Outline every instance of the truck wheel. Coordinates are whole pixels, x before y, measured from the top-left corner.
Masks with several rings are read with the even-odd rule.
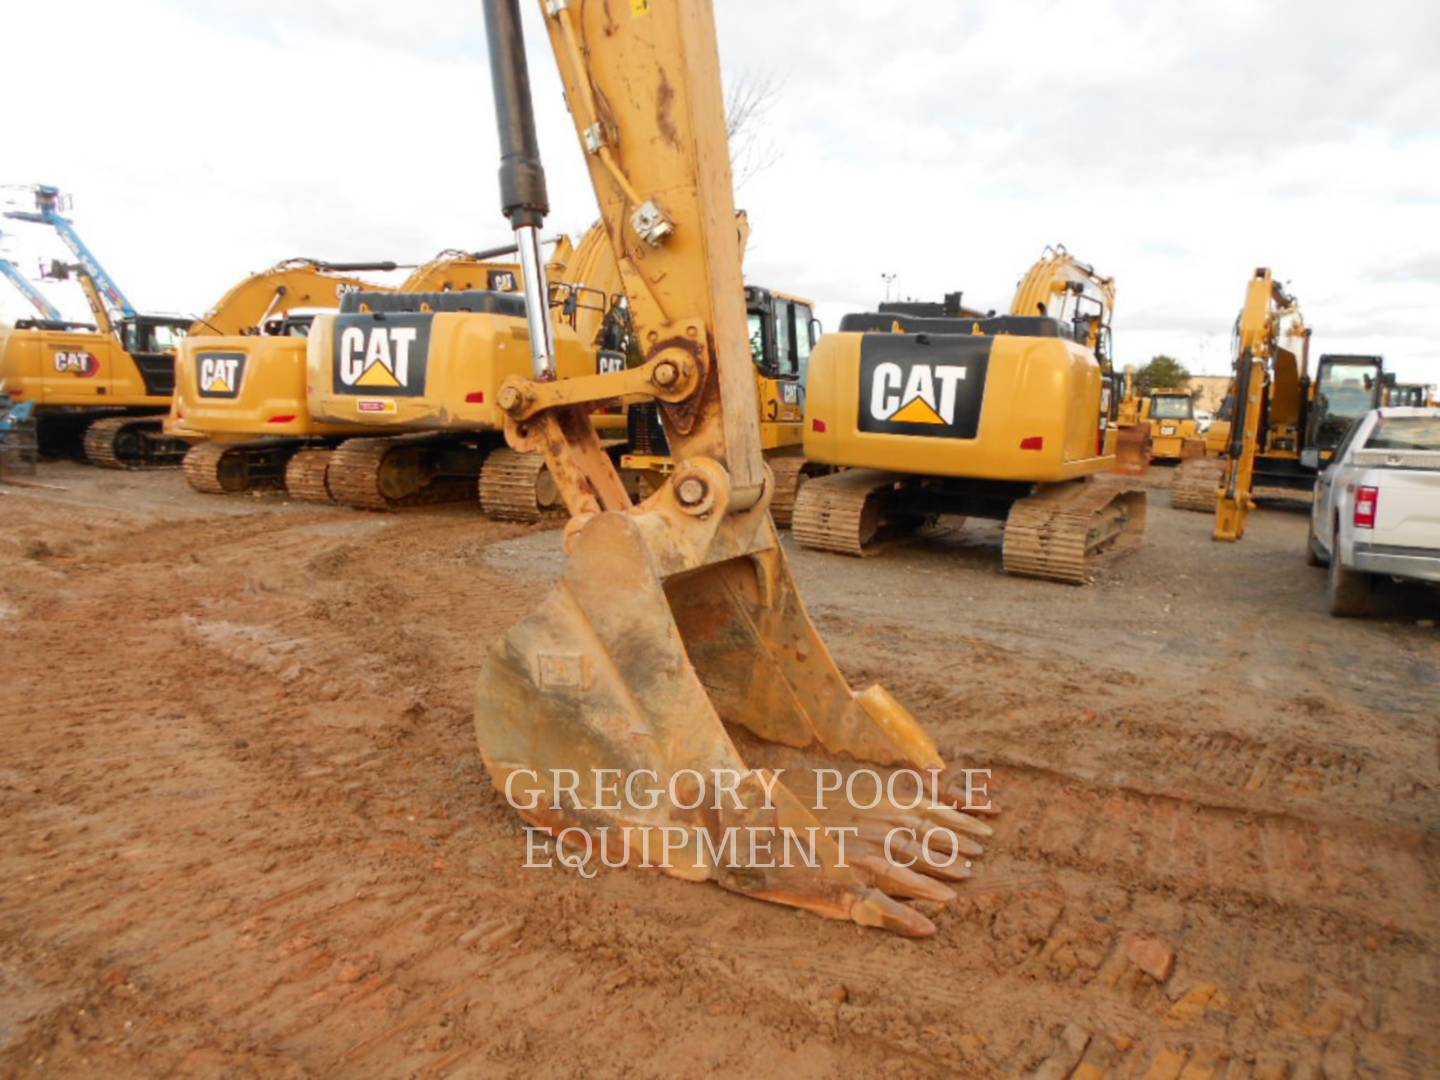
[[[1307,531],[1306,560],[1307,565],[1313,567],[1324,567],[1329,564],[1329,560],[1325,558],[1316,540],[1312,525]]]
[[[1374,579],[1366,573],[1346,569],[1341,561],[1339,532],[1338,527],[1332,536],[1331,557],[1329,567],[1327,598],[1329,610],[1332,616],[1345,617],[1363,616],[1372,612],[1374,604]]]

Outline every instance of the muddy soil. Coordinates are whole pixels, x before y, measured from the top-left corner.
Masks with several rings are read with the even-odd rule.
[[[466,508],[385,517],[251,496],[217,499],[192,494],[175,471],[139,476],[48,464],[37,487],[0,487],[0,647],[6,660],[0,720],[0,1075],[213,1076],[841,1076],[1425,1076],[1440,1058],[1439,636],[1434,595],[1396,595],[1390,617],[1342,622],[1323,613],[1323,573],[1303,565],[1304,513],[1263,510],[1240,545],[1212,544],[1206,522],[1152,495],[1148,544],[1082,589],[1002,577],[997,529],[984,525],[935,532],[865,561],[794,551],[805,596],[852,682],[884,681],[932,731],[948,759],[994,769],[996,836],[954,905],[930,909],[939,934],[913,942],[643,872],[524,869],[523,831],[481,769],[471,723],[471,695],[485,645],[534,604],[558,565],[559,533],[488,522]]]

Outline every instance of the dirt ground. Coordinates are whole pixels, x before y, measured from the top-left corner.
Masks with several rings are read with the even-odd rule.
[[[1212,544],[1205,521],[1152,496],[1148,544],[1084,589],[1002,577],[993,526],[927,536],[866,561],[795,552],[807,600],[853,683],[881,680],[930,728],[948,759],[995,769],[996,835],[956,904],[932,910],[939,934],[914,942],[629,869],[582,880],[566,869],[523,869],[523,832],[481,769],[471,723],[471,697],[483,647],[533,604],[557,566],[559,533],[491,523],[462,508],[391,517],[290,504],[278,497],[207,498],[190,493],[177,472],[139,475],[47,464],[36,488],[0,487],[0,644],[5,660],[0,725],[0,1075],[263,1076],[839,1076],[1425,1076],[1440,1062],[1440,767],[1440,639],[1432,597],[1413,598],[1391,618],[1342,622],[1323,614],[1323,573],[1303,565],[1303,514],[1258,512],[1242,545]]]

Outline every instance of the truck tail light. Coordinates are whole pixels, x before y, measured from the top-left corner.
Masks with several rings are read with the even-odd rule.
[[[1356,492],[1354,507],[1353,523],[1356,528],[1374,529],[1378,508],[1378,488],[1373,486],[1359,486]]]

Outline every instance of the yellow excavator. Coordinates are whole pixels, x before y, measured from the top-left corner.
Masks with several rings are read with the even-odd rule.
[[[94,465],[115,468],[161,467],[178,463],[186,448],[184,443],[166,437],[161,430],[164,411],[169,404],[174,378],[174,351],[192,323],[186,318],[110,311],[95,280],[83,264],[54,263],[48,275],[54,278],[77,277],[92,311],[94,325],[26,319],[0,336],[0,392],[17,402],[33,402],[42,456],[81,456]]]
[[[1257,460],[1266,458],[1273,470],[1298,471],[1310,390],[1308,351],[1311,333],[1296,301],[1275,278],[1271,269],[1257,268],[1247,285],[1245,301],[1237,319],[1234,340],[1234,370],[1226,395],[1226,404],[1207,436],[1207,447],[1218,446],[1220,456],[1183,462],[1171,483],[1171,501],[1174,508],[1217,513],[1215,538],[1235,540],[1243,535],[1245,516],[1253,505],[1251,492]]]
[[[1048,249],[1020,282],[1008,316],[899,319],[888,313],[846,316],[838,333],[824,336],[811,356],[805,450],[808,459],[847,470],[811,481],[799,491],[792,528],[797,541],[808,547],[854,555],[871,554],[880,540],[946,514],[1004,520],[1003,564],[1006,572],[1072,583],[1085,583],[1096,559],[1132,549],[1143,535],[1146,496],[1120,480],[1096,479],[1116,466],[1111,411],[1110,320],[1115,284],[1060,248]]]
[[[742,284],[713,13],[709,0],[641,0],[622,6],[544,2],[540,6],[625,290],[639,362],[616,371],[561,379],[544,288],[526,290],[530,371],[507,380],[500,397],[511,447],[543,453],[569,512],[564,572],[548,597],[486,652],[477,691],[476,734],[491,780],[528,824],[572,845],[582,836],[605,847],[607,861],[652,866],[686,881],[710,881],[742,895],[911,935],[934,933],[930,918],[896,898],[948,899],[954,893],[943,883],[897,864],[897,855],[860,829],[854,846],[842,848],[825,814],[794,776],[747,766],[723,721],[744,727],[762,739],[940,775],[944,765],[932,741],[910,714],[881,688],[852,693],[805,612],[769,513],[774,477],[765,464]],[[485,9],[502,157],[501,194],[530,282],[544,280],[536,242],[548,207],[535,133],[518,0],[486,0]],[[655,493],[635,505],[590,419],[595,407],[658,400],[675,467]],[[911,820],[939,828],[946,852],[976,849],[966,831],[989,833],[984,823],[954,812],[952,790],[918,801]],[[803,859],[749,858],[728,840],[754,832],[812,837]],[[651,795],[617,803],[591,786],[604,777],[645,783]],[[709,776],[735,777],[724,798],[706,798]],[[580,792],[550,793],[562,774],[584,777]],[[863,824],[877,827],[898,807],[886,803]]]
[[[333,441],[372,432],[359,416],[336,422],[316,417],[311,410],[307,366],[308,339],[318,318],[345,304],[370,305],[376,297],[402,292],[415,296],[457,296],[476,292],[513,294],[520,286],[518,264],[499,260],[514,249],[480,252],[445,251],[413,271],[396,290],[349,278],[315,302],[317,290],[290,289],[280,303],[265,302],[266,331],[193,338],[181,349],[177,362],[177,389],[167,430],[174,435],[198,441],[184,458],[185,477],[196,490],[217,494],[284,485],[297,498],[331,502],[327,476]],[[252,315],[266,293],[253,286],[239,291],[256,298]],[[300,307],[311,309],[293,318],[286,316]]]
[[[40,449],[45,456],[77,455],[103,467],[136,468],[174,464],[184,452],[184,445],[163,435],[160,422],[173,386],[173,357],[176,344],[189,327],[190,319],[139,313],[63,214],[68,199],[54,186],[34,185],[34,210],[6,210],[4,217],[50,227],[71,252],[73,262],[53,261],[46,276],[57,279],[75,278],[85,294],[95,325],[42,321],[13,329],[0,342],[0,392],[17,401],[31,401],[37,423]]]
[[[506,378],[527,368],[529,352],[525,294],[533,286],[544,290],[536,301],[551,310],[541,263],[529,268],[522,263],[513,272],[522,292],[484,290],[355,295],[336,314],[317,317],[307,342],[308,406],[317,424],[346,428],[349,436],[327,455],[325,485],[333,501],[360,508],[386,510],[432,503],[480,499],[482,510],[512,520],[537,520],[558,505],[559,497],[539,454],[519,452],[503,445],[502,387]],[[593,345],[574,328],[588,324],[577,309],[573,327],[562,322],[554,328],[556,366],[561,378],[594,376],[602,363]]]
[[[1309,360],[1310,328],[1306,325],[1297,300],[1275,279],[1271,269],[1257,268],[1247,286],[1246,299],[1236,323],[1234,372],[1227,395],[1229,416],[1218,425],[1224,444],[1220,459],[1196,459],[1182,463],[1171,486],[1173,507],[1215,513],[1214,539],[1225,541],[1241,540],[1257,493],[1274,496],[1303,495],[1312,489],[1316,472],[1329,459],[1351,422],[1382,402],[1386,379],[1382,357],[1322,355],[1312,381]]]

